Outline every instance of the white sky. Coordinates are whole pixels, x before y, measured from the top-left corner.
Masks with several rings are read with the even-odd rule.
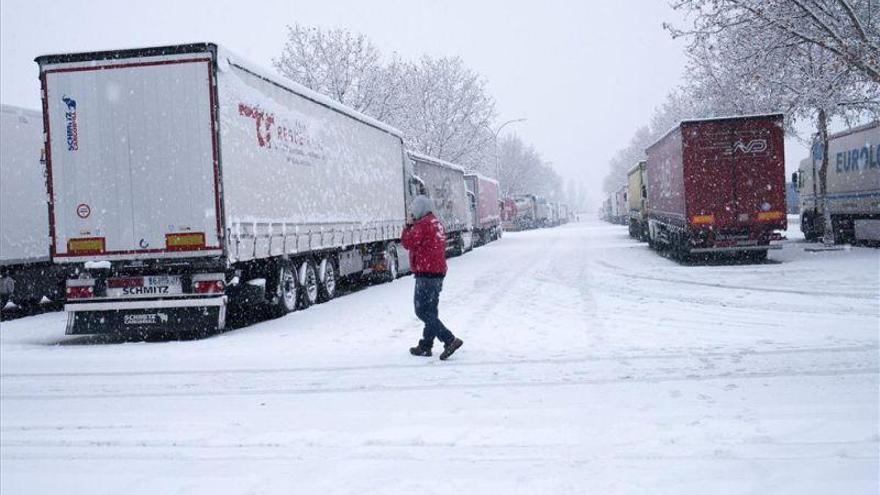
[[[395,52],[412,59],[424,53],[436,56],[457,55],[488,79],[490,92],[496,98],[500,121],[526,117],[526,122],[509,125],[502,133],[514,132],[535,146],[565,178],[583,181],[596,202],[602,195],[600,186],[612,154],[626,144],[638,126],[646,124],[654,108],[679,81],[685,64],[681,41],[673,41],[660,25],[678,18],[665,1],[621,0],[602,2],[549,0],[539,1],[326,0],[300,1],[264,0],[257,2],[158,0],[137,3],[137,8],[124,1],[83,1],[3,0],[0,4],[0,102],[32,108],[39,107],[39,87],[34,57],[41,54],[134,47],[211,40],[266,66],[279,55],[285,38],[285,25],[296,22],[327,27],[344,27],[367,34],[385,53]]]

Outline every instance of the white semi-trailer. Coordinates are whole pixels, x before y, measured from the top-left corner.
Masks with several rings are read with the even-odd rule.
[[[411,182],[400,132],[251,64],[213,43],[38,57],[46,122],[46,152],[50,199],[51,250],[56,263],[85,263],[82,274],[67,281],[68,334],[165,331],[206,332],[224,328],[228,307],[260,305],[279,315],[335,297],[338,279],[364,273],[394,279],[406,258],[397,241],[405,221]]]
[[[423,185],[424,190],[434,201],[438,216],[446,233],[448,251],[454,254],[460,254],[472,248],[473,231],[472,218],[469,199],[464,179],[464,169],[458,165],[411,151],[407,153],[412,163],[414,178]]]
[[[21,307],[35,306],[45,299],[58,302],[63,298],[64,276],[60,268],[52,264],[50,259],[49,228],[46,182],[42,157],[43,141],[43,127],[42,114],[37,111],[6,105],[0,105],[0,310],[10,301]]]
[[[860,240],[880,241],[880,120],[872,123],[829,136],[829,150],[826,194],[831,215],[836,241]],[[819,169],[821,165],[821,150],[817,149],[812,156],[801,161],[799,170],[793,174],[792,181],[796,185],[799,195],[801,222],[801,229],[809,241],[820,238],[824,231],[824,206],[819,193]]]

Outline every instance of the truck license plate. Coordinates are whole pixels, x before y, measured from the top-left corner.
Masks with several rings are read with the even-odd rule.
[[[180,276],[144,276],[142,277],[131,277],[111,279],[107,280],[107,297],[154,296],[159,296],[182,293],[182,286]]]

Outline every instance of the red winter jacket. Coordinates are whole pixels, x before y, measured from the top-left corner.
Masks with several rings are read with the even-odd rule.
[[[422,274],[441,275],[445,274],[447,270],[445,255],[446,239],[444,230],[440,222],[431,212],[412,224],[405,227],[402,233],[401,240],[403,247],[409,251],[411,271],[417,275]]]

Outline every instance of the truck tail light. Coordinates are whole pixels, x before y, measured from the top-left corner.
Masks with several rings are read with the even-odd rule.
[[[93,279],[71,279],[66,282],[66,297],[68,300],[79,299],[85,299],[94,297],[94,285],[95,283]]]
[[[778,220],[784,218],[785,214],[780,211],[769,211],[765,212],[759,212],[757,215],[758,220],[764,221],[771,220]]]
[[[194,283],[194,292],[202,294],[215,293],[221,293],[224,291],[225,285],[224,281],[220,280],[204,280],[202,281],[198,281]]]
[[[696,215],[692,217],[692,223],[700,225],[707,224],[714,224],[715,220],[714,215]]]
[[[225,275],[221,273],[219,274],[198,274],[193,276],[193,293],[204,294],[223,293],[225,289]]]

